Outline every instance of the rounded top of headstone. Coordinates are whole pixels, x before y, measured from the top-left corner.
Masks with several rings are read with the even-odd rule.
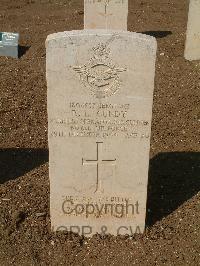
[[[56,33],[48,35],[46,40],[46,44],[52,41],[54,41],[60,39],[76,36],[87,36],[94,35],[98,36],[99,35],[104,36],[113,35],[113,37],[126,37],[139,39],[142,41],[149,43],[153,45],[153,43],[156,50],[157,46],[157,42],[155,37],[140,33],[126,31],[106,30],[96,29],[98,30],[77,30],[61,32]]]

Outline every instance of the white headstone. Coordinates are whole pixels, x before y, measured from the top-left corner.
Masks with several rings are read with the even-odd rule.
[[[190,4],[189,11],[188,19],[187,32],[185,50],[185,58],[188,60],[199,60],[200,58],[200,0],[190,0]]]
[[[123,30],[127,30],[128,5],[128,0],[84,0],[84,28],[87,29],[104,29]]]
[[[84,234],[89,236],[96,233],[127,234],[133,234],[137,232],[143,232],[145,225],[149,156],[153,95],[156,51],[156,38],[136,33],[98,30],[87,30],[58,33],[48,36],[46,43],[47,53],[48,111],[49,135],[49,144],[51,220],[53,230],[65,229]]]

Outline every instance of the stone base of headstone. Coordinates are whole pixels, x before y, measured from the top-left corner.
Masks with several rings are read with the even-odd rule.
[[[18,46],[1,46],[0,44],[0,56],[12,57],[17,59],[18,57]]]

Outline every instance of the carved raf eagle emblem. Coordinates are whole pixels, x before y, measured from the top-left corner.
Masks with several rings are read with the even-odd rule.
[[[93,48],[94,54],[92,58],[90,59],[88,63],[82,66],[76,66],[72,68],[80,75],[81,80],[85,86],[85,87],[89,88],[92,93],[95,97],[101,99],[110,96],[114,94],[119,90],[121,82],[119,75],[120,73],[126,71],[126,68],[119,68],[114,65],[109,57],[110,50],[103,44],[99,44],[98,46]]]

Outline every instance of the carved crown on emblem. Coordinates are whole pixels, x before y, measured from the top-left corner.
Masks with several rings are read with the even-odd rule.
[[[97,58],[105,58],[105,59],[109,57],[110,51],[110,49],[106,47],[106,45],[99,43],[101,44],[99,44],[95,47],[92,48],[94,52],[94,57]]]
[[[120,68],[115,65],[109,57],[111,52],[109,48],[105,44],[99,43],[98,45],[92,48],[93,52],[93,56],[87,63],[82,66],[74,66],[73,69],[80,75],[80,79],[86,88],[88,88],[95,98],[100,98],[98,99],[105,98],[111,96],[117,92],[120,88],[121,83],[119,75],[122,72],[126,71],[126,68]]]

